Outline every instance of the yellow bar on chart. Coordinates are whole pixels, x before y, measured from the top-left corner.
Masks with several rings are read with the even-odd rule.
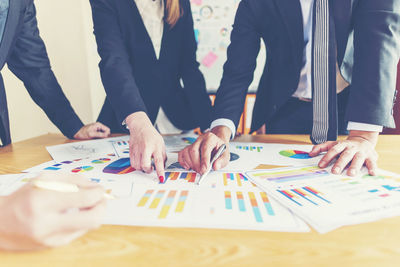
[[[237,182],[238,186],[242,186],[241,176],[238,172],[238,174],[236,174]]]
[[[158,206],[165,192],[165,190],[162,190],[158,191],[149,208],[152,209],[156,209]]]
[[[228,186],[228,180],[227,182],[228,178],[227,179],[228,174],[226,173],[224,173],[223,176],[223,182],[224,186]]]

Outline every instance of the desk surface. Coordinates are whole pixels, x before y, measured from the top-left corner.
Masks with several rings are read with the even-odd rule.
[[[323,235],[314,232],[308,233],[287,233],[201,229],[175,229],[140,227],[103,226],[99,229],[88,234],[65,247],[33,253],[8,253],[0,252],[0,266],[80,266],[174,266],[264,266],[268,264],[275,266],[309,265],[316,266],[398,266],[400,261],[400,217],[365,224],[345,227]],[[52,159],[45,149],[45,145],[53,145],[69,142],[60,135],[50,134],[18,143],[0,149],[0,173],[14,173]],[[377,149],[380,154],[379,167],[388,170],[400,173],[399,159],[400,155],[400,136],[381,136]],[[271,136],[244,137],[238,138],[241,141],[308,144],[308,136],[297,136],[269,135]]]

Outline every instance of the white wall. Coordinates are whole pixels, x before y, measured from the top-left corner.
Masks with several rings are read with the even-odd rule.
[[[90,5],[88,0],[36,0],[39,28],[46,45],[54,73],[75,110],[85,124],[96,119],[104,98],[104,91],[102,87],[97,66],[98,60],[95,43],[93,35]],[[5,80],[10,116],[12,137],[14,142],[51,132],[59,132],[57,128],[50,122],[44,113],[32,100],[21,82],[6,68],[2,71]]]

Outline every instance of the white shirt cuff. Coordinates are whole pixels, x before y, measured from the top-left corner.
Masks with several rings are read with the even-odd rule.
[[[231,139],[233,139],[235,137],[236,129],[235,125],[232,120],[223,118],[219,119],[217,119],[212,122],[210,128],[211,130],[216,127],[220,126],[224,126],[229,128],[231,131]]]
[[[363,131],[378,132],[382,132],[383,130],[383,126],[371,124],[361,123],[349,121],[347,126],[347,130],[349,131],[354,130]]]

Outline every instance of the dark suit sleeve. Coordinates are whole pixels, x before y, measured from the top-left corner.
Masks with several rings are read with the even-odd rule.
[[[118,16],[112,1],[106,0],[90,0],[93,15],[94,31],[97,42],[98,50],[101,60],[99,65],[102,79],[108,98],[120,123],[124,121],[126,117],[135,112],[142,111],[147,112],[145,106],[134,78],[132,67],[129,61],[129,57],[120,29],[118,21]]]
[[[32,1],[30,1],[25,11],[23,25],[17,36],[16,42],[10,55],[7,61],[8,67],[18,78],[22,80],[33,100],[42,108],[49,118],[61,131],[67,138],[72,138],[80,129],[83,125],[81,121],[74,111],[68,100],[64,94],[52,71],[44,43],[39,35],[37,24],[35,7]]]
[[[185,92],[188,97],[189,103],[195,118],[198,123],[203,130],[207,129],[210,125],[211,121],[211,101],[207,93],[204,77],[199,68],[199,64],[196,59],[197,44],[195,39],[193,21],[190,5],[189,1],[186,1],[186,5],[184,11],[184,25],[183,42],[184,40],[183,48],[183,52],[181,55],[181,73]]]
[[[242,1],[238,8],[231,36],[231,43],[228,49],[227,60],[224,66],[224,72],[220,87],[217,93],[214,111],[213,119],[225,118],[233,121],[237,127],[243,110],[246,95],[249,87],[253,79],[257,58],[260,48],[260,44],[261,40],[254,14],[253,13],[247,1]]]
[[[387,127],[393,127],[394,125],[392,110],[394,102],[394,95],[396,84],[396,67],[399,61],[400,51],[400,0],[360,0],[355,8],[353,13],[354,27],[354,61],[351,90],[348,105],[346,118],[350,121],[380,125]]]

